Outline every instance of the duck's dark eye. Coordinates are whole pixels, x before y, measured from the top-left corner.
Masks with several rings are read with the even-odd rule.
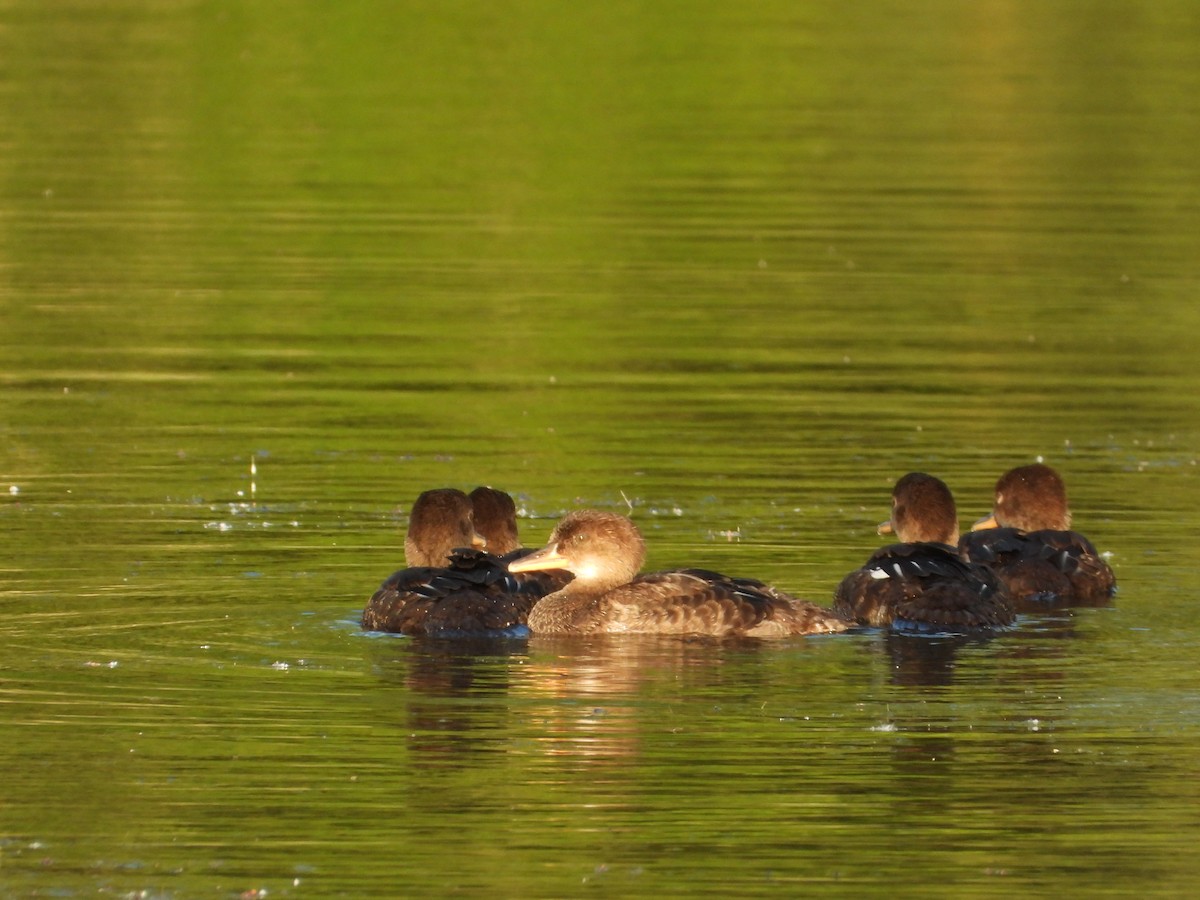
[[[572,540],[576,545],[581,544],[585,542],[587,538],[587,534],[583,532],[579,532],[572,536]]]

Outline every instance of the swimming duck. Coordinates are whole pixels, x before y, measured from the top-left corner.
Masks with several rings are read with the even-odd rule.
[[[411,511],[405,546],[408,567],[391,575],[372,596],[362,614],[363,629],[409,634],[456,636],[512,633],[523,625],[530,609],[539,598],[563,586],[571,578],[567,572],[549,571],[520,576],[509,574],[506,563],[534,550],[520,547],[516,537],[515,506],[510,496],[491,488],[477,488],[470,497],[455,489],[438,489],[420,494]],[[491,547],[491,539],[480,535],[480,531],[494,536],[502,549],[516,543],[502,555],[482,551],[484,546]],[[482,514],[477,528],[475,499]]]
[[[638,633],[773,636],[836,632],[852,627],[851,623],[827,609],[790,596],[760,581],[731,577],[701,569],[685,569],[637,575],[645,559],[645,541],[634,523],[623,515],[595,510],[580,510],[569,514],[556,525],[544,549],[509,563],[509,572],[519,573],[561,568],[573,573],[574,580],[538,601],[529,614],[528,625],[534,633]]]
[[[1053,605],[1103,605],[1115,594],[1116,582],[1112,569],[1083,534],[1070,530],[1071,518],[1064,481],[1052,467],[1041,463],[1017,467],[1004,474],[996,483],[993,511],[959,540],[962,557],[991,568],[1023,608],[1035,609]]]
[[[948,487],[939,478],[923,473],[909,473],[894,485],[891,518],[879,527],[880,534],[895,533],[902,542],[877,550],[862,567],[846,576],[835,591],[834,610],[862,624],[908,631],[959,631],[1000,627],[1012,623],[1014,614],[1003,586],[989,570],[961,559],[957,553],[958,521],[954,499]]]

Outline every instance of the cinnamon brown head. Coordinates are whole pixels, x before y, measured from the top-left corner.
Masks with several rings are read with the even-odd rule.
[[[406,562],[408,566],[444,566],[448,564],[450,551],[459,547],[483,547],[486,542],[474,529],[471,500],[461,490],[445,488],[426,491],[419,495],[411,510],[405,544]]]
[[[1009,527],[1028,532],[1043,530],[1070,530],[1071,518],[1064,482],[1055,470],[1047,465],[1039,463],[1015,468],[1004,474],[996,483],[992,515],[975,524],[973,531],[990,527]]]
[[[898,481],[893,490],[891,528],[903,543],[924,542],[933,542],[956,545],[959,537],[958,520],[953,496],[946,484],[934,476],[918,472],[907,474]]]
[[[516,507],[511,495],[492,487],[481,486],[474,489],[469,496],[472,505],[475,530],[485,538],[487,551],[495,555],[504,555],[520,547],[516,518]]]

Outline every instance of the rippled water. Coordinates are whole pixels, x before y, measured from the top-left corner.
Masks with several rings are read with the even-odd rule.
[[[1195,600],[1200,375],[1198,371],[1200,18],[1192,4],[1030,3],[702,4],[342,4],[338,5],[0,1],[0,621],[0,892],[8,896],[488,896],[842,894],[1185,894],[1196,882],[1200,709]],[[818,602],[875,548],[894,479],[917,468],[947,479],[967,521],[986,510],[998,474],[1041,455],[1065,473],[1078,527],[1110,554],[1121,588],[1113,606],[1029,618],[989,642],[861,634],[760,643],[627,637],[455,643],[362,634],[357,617],[374,586],[401,563],[405,508],[423,488],[491,483],[517,494],[527,543],[543,542],[558,514],[581,505],[631,510],[650,540],[650,568],[695,565],[764,578]]]

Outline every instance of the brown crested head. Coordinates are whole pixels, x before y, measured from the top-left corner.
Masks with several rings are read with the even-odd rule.
[[[957,544],[959,535],[957,513],[953,496],[946,484],[936,477],[923,473],[909,473],[898,481],[893,489],[891,526],[902,543],[935,542],[953,545]]]
[[[478,486],[468,495],[472,505],[475,530],[485,539],[488,552],[497,555],[504,555],[521,546],[518,535],[515,503],[510,495],[500,490],[484,486]]]
[[[509,564],[511,573],[547,569],[564,569],[574,574],[573,586],[606,589],[632,581],[643,565],[646,551],[643,537],[632,521],[623,515],[596,510],[579,510],[566,515],[553,530],[546,546],[532,554]]]
[[[1064,481],[1051,466],[1039,463],[1014,468],[1003,475],[996,483],[993,513],[997,526],[1015,528],[1028,532],[1048,529],[1057,530],[1070,530],[1071,518]]]
[[[428,490],[419,495],[411,510],[405,544],[406,562],[408,566],[445,566],[449,560],[449,554],[455,547],[484,546],[484,540],[474,529],[472,503],[463,491],[450,488]]]

